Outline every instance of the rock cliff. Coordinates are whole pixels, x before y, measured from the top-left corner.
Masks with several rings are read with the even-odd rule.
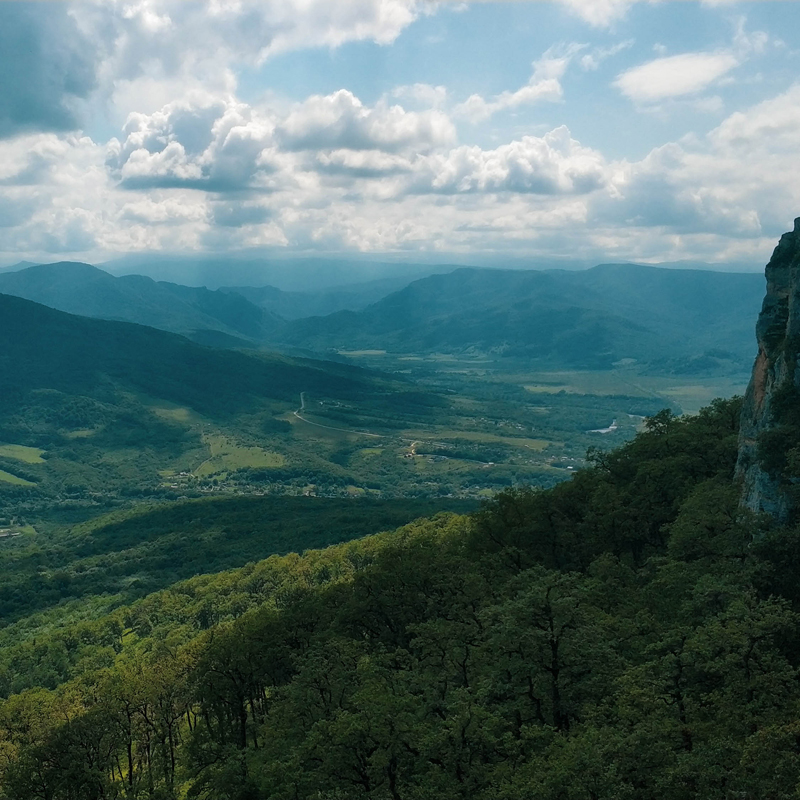
[[[800,217],[795,222],[793,231],[782,236],[766,268],[767,291],[756,327],[758,353],[743,404],[737,473],[743,482],[743,504],[752,510],[766,512],[781,522],[789,521],[798,505],[798,480],[800,476],[800,371],[797,366],[800,355]]]

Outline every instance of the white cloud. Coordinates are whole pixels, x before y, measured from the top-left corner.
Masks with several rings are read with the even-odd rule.
[[[431,158],[420,171],[416,184],[416,188],[445,193],[476,193],[512,192],[551,195],[589,193],[601,187],[605,181],[605,162],[598,152],[582,146],[570,136],[569,130],[563,126],[541,137],[527,136],[492,150],[483,150],[478,147],[461,146],[444,155]]]
[[[94,88],[94,101],[110,104],[113,118],[122,119],[131,111],[151,113],[191,90],[235,93],[237,74],[243,65],[257,65],[274,56],[288,51],[322,47],[335,48],[348,42],[370,41],[385,45],[390,43],[421,14],[429,13],[431,6],[418,0],[306,0],[297,3],[280,0],[210,0],[206,2],[186,2],[182,0],[87,0],[66,4],[69,22],[76,30],[70,35],[61,30],[61,42],[75,41],[70,62],[65,62],[64,47],[44,46],[28,73],[43,73],[49,87],[64,83],[63,97],[70,101],[69,90],[84,98]],[[59,111],[61,99],[48,89],[47,118],[54,118]],[[71,103],[67,120],[59,122],[55,127],[76,127]],[[7,48],[11,68],[15,70],[13,50]],[[4,48],[0,48],[0,77],[3,71]],[[0,4],[0,29],[5,4]],[[43,121],[44,128],[57,123]],[[2,124],[2,104],[0,100],[0,120]]]
[[[800,149],[800,84],[796,84],[786,92],[762,102],[746,110],[733,113],[709,134],[709,139],[717,148],[735,150],[749,151],[763,155],[774,154],[782,158]]]
[[[410,172],[411,168],[411,162],[408,157],[376,150],[358,150],[339,149],[331,151],[324,151],[317,153],[315,159],[317,169],[324,173],[348,175],[352,177],[373,178],[400,173]]]
[[[425,10],[414,0],[305,0],[288,4],[279,0],[212,0],[206,3],[188,3],[178,0],[94,0],[74,5],[73,13],[84,31],[100,35],[107,44],[109,57],[114,63],[116,77],[131,77],[156,67],[165,75],[184,70],[187,62],[195,65],[210,57],[218,61],[220,55],[240,61],[260,62],[273,55],[291,50],[319,47],[337,47],[347,42],[366,40],[388,45]]]
[[[381,102],[371,108],[366,107],[348,90],[341,90],[327,96],[313,96],[294,108],[278,126],[276,133],[278,139],[287,149],[296,150],[343,148],[354,150],[379,149],[394,152],[410,148],[418,152],[455,141],[455,130],[449,119],[443,112],[433,109],[421,112],[409,112],[399,105],[389,106]]]
[[[758,54],[763,53],[770,42],[770,37],[765,31],[756,31],[748,32],[746,29],[746,17],[740,17],[737,21],[733,44],[736,51],[743,56],[753,53]]]
[[[701,52],[680,54],[656,59],[623,72],[614,82],[623,94],[637,102],[652,102],[674,97],[698,93],[705,89],[738,65],[740,61],[731,52],[721,51],[712,53]]]
[[[419,105],[424,108],[440,108],[444,106],[447,100],[447,89],[443,86],[433,86],[429,84],[421,83],[395,87],[390,94],[394,98],[399,99],[409,104]]]
[[[596,47],[581,57],[580,64],[583,69],[589,71],[597,70],[602,62],[610,58],[631,47],[634,43],[634,39],[629,39],[608,47]]]
[[[623,18],[636,0],[561,0],[561,2],[575,14],[594,27],[608,27],[615,22]]]
[[[637,103],[652,103],[671,98],[696,95],[723,79],[728,80],[725,76],[752,56],[762,54],[771,40],[765,31],[747,31],[745,17],[736,20],[734,34],[730,48],[711,51],[691,52],[669,56],[665,55],[644,64],[629,69],[618,76],[614,84],[622,93]],[[700,105],[699,110],[709,111],[710,105]],[[657,44],[656,48],[660,53],[665,49]],[[716,101],[717,111],[722,101]]]
[[[688,139],[656,148],[643,161],[614,165],[609,194],[591,197],[592,212],[596,221],[626,226],[664,230],[684,236],[716,236],[732,241],[747,239],[760,242],[762,236],[773,237],[782,231],[800,207],[800,186],[788,165],[793,163],[800,145],[800,85],[796,85],[785,93],[730,116],[702,139]]]
[[[147,225],[160,225],[164,224],[179,225],[189,222],[204,222],[207,217],[206,209],[200,204],[185,203],[184,198],[172,196],[151,197],[147,196],[123,204],[120,209],[119,219]]]
[[[558,102],[563,96],[561,80],[570,62],[578,52],[586,46],[574,43],[567,46],[555,46],[548,49],[533,65],[534,69],[528,84],[514,91],[505,91],[488,100],[477,94],[473,94],[465,101],[457,105],[453,111],[454,115],[466,118],[474,123],[480,122],[500,111],[511,109],[541,101]]]
[[[112,139],[108,146],[107,163],[112,173],[125,188],[144,189],[157,187],[194,188],[220,192],[250,189],[273,190],[273,175],[282,168],[275,156],[272,121],[256,112],[249,106],[230,99],[201,97],[190,101],[174,103],[151,115],[136,113],[130,115],[123,130],[123,141]]]

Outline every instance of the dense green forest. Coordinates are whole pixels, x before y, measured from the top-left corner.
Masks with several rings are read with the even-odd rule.
[[[797,527],[772,528],[740,511],[734,478],[740,402],[717,401],[693,418],[657,413],[635,439],[613,452],[594,452],[588,467],[551,489],[510,489],[469,515],[439,514],[384,533],[298,555],[277,556],[231,571],[189,579],[95,617],[64,626],[55,608],[21,647],[4,647],[0,669],[0,795],[7,800],[98,800],[108,798],[306,799],[551,798],[557,800],[796,799],[800,781],[800,740],[797,630],[800,594],[793,576],[800,539]],[[33,664],[53,667],[37,683]],[[22,634],[28,621],[11,626]]]

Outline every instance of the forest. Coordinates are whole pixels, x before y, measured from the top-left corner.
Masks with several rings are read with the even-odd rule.
[[[5,800],[110,800],[116,798],[239,800],[449,799],[666,800],[797,797],[800,762],[798,615],[800,592],[791,577],[800,547],[800,530],[794,523],[778,526],[741,510],[734,473],[741,400],[715,401],[695,416],[653,415],[635,438],[614,451],[591,451],[588,466],[551,489],[515,488],[500,493],[470,514],[439,513],[386,532],[183,581],[80,621],[60,622],[58,609],[13,624],[21,646],[3,647],[0,666],[0,796]]]

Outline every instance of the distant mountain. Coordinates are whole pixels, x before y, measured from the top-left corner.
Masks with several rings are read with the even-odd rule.
[[[376,382],[372,374],[354,367],[327,362],[293,359],[274,354],[224,351],[199,345],[181,336],[140,325],[94,319],[68,314],[20,298],[0,294],[0,394],[7,398],[31,391],[48,390],[92,396],[109,394],[110,385],[189,406],[200,412],[231,412],[248,406],[254,398],[294,401],[302,391],[317,391],[324,395],[353,397]]]
[[[667,269],[627,264],[605,264],[586,271],[520,271],[464,268],[418,280],[359,312],[346,312],[289,323],[282,336],[285,342],[318,350],[376,348],[398,353],[479,351],[574,367],[602,368],[626,358],[667,368],[704,370],[718,362],[732,362],[738,367],[749,366],[753,356],[752,318],[757,314],[763,292],[763,275]]]
[[[248,287],[221,287],[218,291],[239,294],[252,303],[285,319],[297,319],[314,316],[324,316],[343,310],[359,311],[409,284],[411,279],[406,276],[399,277],[379,279],[345,286],[338,286],[317,291],[291,292],[284,291],[272,286]]]
[[[319,291],[390,278],[406,283],[424,276],[453,270],[458,265],[371,261],[358,258],[347,259],[343,258],[306,257],[275,259],[270,257],[214,256],[171,256],[159,254],[127,255],[101,265],[106,270],[115,275],[139,274],[191,286],[205,286],[213,288],[224,286],[273,286],[284,291],[296,292]]]
[[[3,267],[0,267],[0,273],[17,271],[35,265],[35,262],[21,261],[14,264]]]
[[[71,313],[106,319],[128,321],[183,334],[202,344],[233,349],[267,345],[300,354],[322,353],[334,358],[338,350],[383,349],[393,353],[474,353],[521,358],[541,365],[599,369],[627,359],[668,371],[748,370],[753,358],[752,319],[758,314],[764,279],[761,274],[661,268],[630,264],[603,264],[588,270],[501,270],[489,268],[458,268],[446,274],[433,274],[406,284],[406,277],[390,277],[345,287],[316,289],[312,292],[287,292],[272,286],[208,289],[155,281],[140,274],[116,277],[88,264],[66,262],[29,267],[0,275],[0,290]]]
[[[158,282],[143,276],[116,277],[91,265],[77,262],[61,262],[53,264],[33,266],[0,275],[0,292],[24,298],[65,312],[104,319],[133,322],[187,335],[203,342],[239,347],[259,343],[272,336],[283,323],[273,313],[254,305],[238,294]]]

